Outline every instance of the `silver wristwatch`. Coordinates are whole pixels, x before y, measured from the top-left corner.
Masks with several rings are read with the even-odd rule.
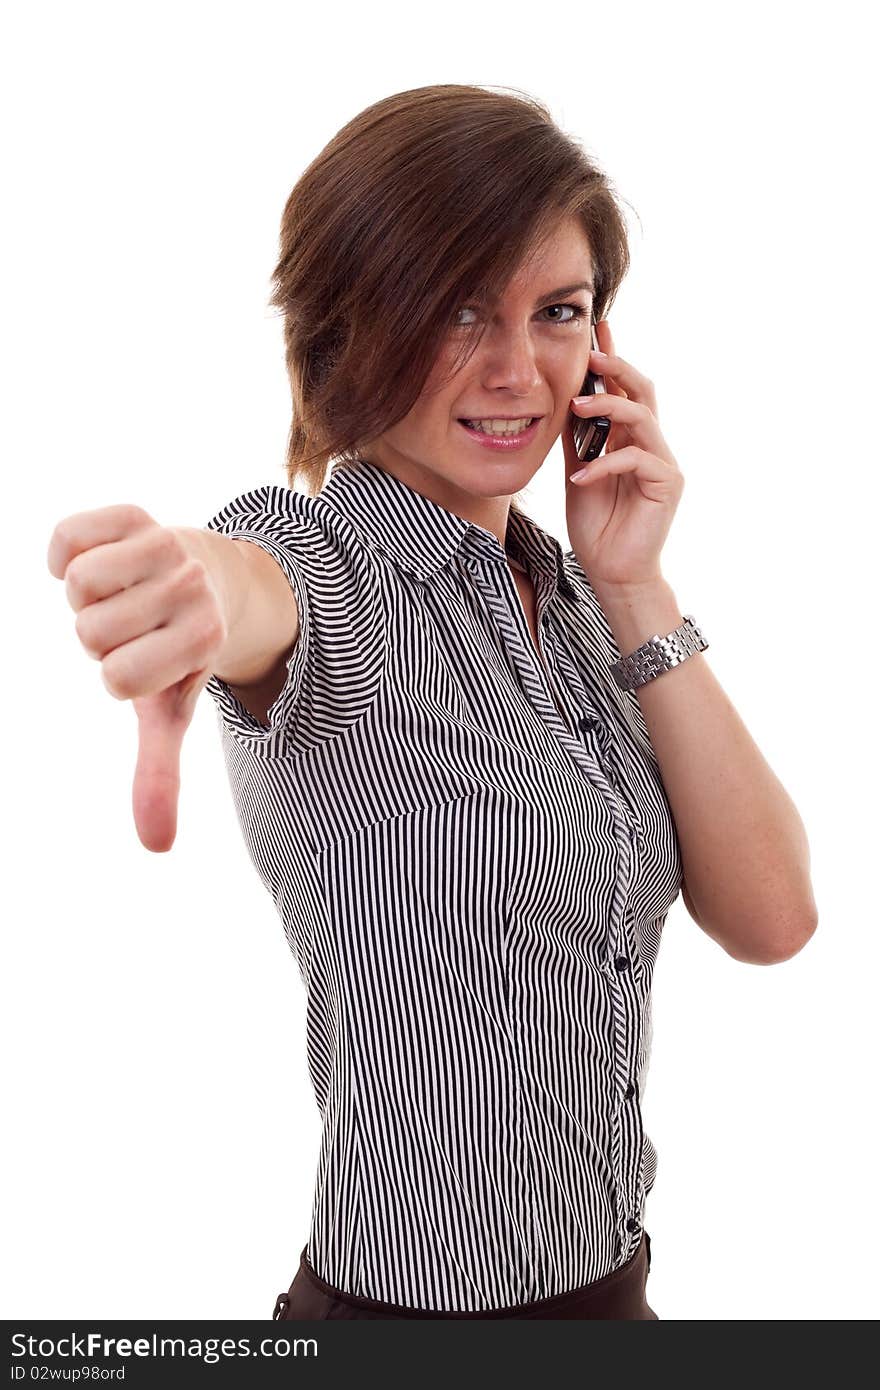
[[[624,690],[633,690],[681,663],[692,655],[707,649],[709,645],[691,615],[684,615],[682,624],[666,636],[652,635],[633,652],[612,664],[610,668],[619,687]]]

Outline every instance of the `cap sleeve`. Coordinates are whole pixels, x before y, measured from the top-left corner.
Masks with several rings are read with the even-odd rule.
[[[284,686],[267,712],[267,725],[260,722],[240,701],[226,682],[212,673],[205,687],[215,704],[224,734],[261,757],[306,751],[339,734],[364,715],[378,693],[386,664],[387,638],[375,562],[348,522],[318,497],[310,497],[284,486],[269,484],[237,496],[208,521],[205,528],[258,545],[277,560],[291,587],[299,610],[300,633],[287,662]]]

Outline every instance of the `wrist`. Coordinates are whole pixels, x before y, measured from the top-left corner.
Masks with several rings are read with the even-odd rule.
[[[670,584],[661,576],[650,581],[622,584],[590,584],[608,621],[621,656],[627,656],[653,635],[664,636],[678,627],[684,619],[676,596]]]
[[[671,586],[663,574],[658,574],[650,578],[639,581],[608,582],[590,579],[591,587],[603,606],[616,607],[629,607],[636,604],[641,605],[654,604],[669,598],[673,592]]]
[[[238,544],[232,539],[208,528],[174,527],[173,529],[191,556],[201,561],[208,572],[216,594],[228,634],[232,634],[236,628],[240,619],[247,589],[244,569],[246,558]]]

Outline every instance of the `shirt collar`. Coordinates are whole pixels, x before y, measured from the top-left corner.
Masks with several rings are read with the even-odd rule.
[[[369,544],[385,552],[395,562],[422,582],[436,575],[458,551],[466,557],[506,565],[508,554],[525,566],[531,575],[542,575],[568,597],[578,597],[564,570],[563,553],[558,541],[524,512],[510,508],[504,548],[493,533],[452,513],[376,464],[365,459],[335,461],[319,497],[348,520]]]

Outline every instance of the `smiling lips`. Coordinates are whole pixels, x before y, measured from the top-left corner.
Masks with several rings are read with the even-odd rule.
[[[462,422],[469,428],[477,430],[485,434],[495,436],[506,436],[520,433],[530,425],[536,417],[522,417],[515,419],[508,419],[504,417],[494,417],[494,418],[470,420],[466,419]]]
[[[533,439],[543,416],[506,419],[497,416],[490,419],[470,420],[462,419],[458,422],[471,440],[481,446],[497,449],[515,449],[523,447]]]

